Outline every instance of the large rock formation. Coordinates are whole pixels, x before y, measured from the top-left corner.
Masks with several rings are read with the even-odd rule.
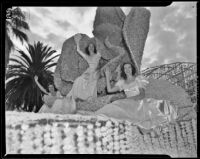
[[[107,63],[112,59],[116,58],[120,54],[114,49],[108,48],[105,44],[105,39],[108,37],[110,43],[115,46],[121,47],[124,53],[122,57],[108,65],[112,73],[113,73],[120,64],[124,62],[130,62],[137,66],[136,62],[140,65],[143,52],[144,46],[146,39],[148,33],[149,25],[150,12],[144,8],[133,8],[127,17],[126,17],[120,7],[99,7],[97,9],[95,18],[93,26],[93,30],[94,38],[90,39],[87,35],[83,35],[80,43],[82,51],[86,52],[86,49],[89,43],[91,42],[95,43],[97,50],[101,53],[100,68]],[[76,53],[76,47],[72,36],[71,38],[67,39],[63,44],[61,55],[56,68],[55,75],[54,79],[56,87],[60,90],[63,95],[66,95],[70,90],[72,86],[74,80],[79,76],[86,70],[88,66],[85,60]],[[99,80],[97,88],[98,88],[98,94],[105,95],[105,91],[106,83],[103,75]],[[117,79],[113,75],[113,79]],[[135,56],[140,54],[140,56]]]
[[[95,19],[94,21],[93,28],[95,28],[99,25],[103,24],[104,23],[109,23],[117,26],[121,28],[121,29],[123,28],[124,20],[126,17],[124,13],[121,9],[120,7],[98,7],[96,11]]]
[[[150,11],[144,8],[132,8],[128,15],[127,16],[124,22],[123,32],[123,36],[127,47],[128,47],[128,52],[129,52],[134,63],[137,69],[138,73],[140,72],[140,68],[143,54],[143,52],[147,36],[149,29]]]

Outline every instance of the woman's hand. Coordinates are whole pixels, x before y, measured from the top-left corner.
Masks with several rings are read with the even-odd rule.
[[[105,68],[105,73],[106,77],[110,77],[110,72],[109,68]]]
[[[34,76],[35,81],[38,81],[38,76]]]
[[[106,76],[109,76],[110,75],[110,71],[109,68],[106,68],[105,71]]]
[[[105,40],[105,44],[108,48],[109,46],[110,48],[111,44],[109,41],[109,37],[107,36]]]
[[[75,39],[76,44],[79,43],[79,42],[82,37],[83,36],[79,33],[74,36],[74,41]]]
[[[133,97],[129,97],[127,98],[132,99],[136,101],[141,100],[142,100],[142,98],[138,96],[131,96]]]
[[[137,96],[127,97],[133,99],[137,101],[137,100],[141,100],[145,98],[145,92],[144,88],[139,88],[140,94],[136,95]]]

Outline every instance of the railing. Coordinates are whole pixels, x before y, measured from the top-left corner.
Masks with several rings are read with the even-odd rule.
[[[185,89],[188,94],[189,94],[193,103],[195,103],[197,99],[196,100],[197,86],[197,67],[195,63],[185,62],[177,62],[175,63],[167,64],[148,68],[142,71],[142,74],[147,77],[149,78],[162,79],[167,80],[173,84],[176,85],[180,86]]]

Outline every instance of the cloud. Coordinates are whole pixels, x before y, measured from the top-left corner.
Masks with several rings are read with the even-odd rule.
[[[150,8],[151,12],[151,25],[145,46],[143,59],[142,64],[148,67],[175,62],[179,61],[186,62],[196,62],[196,13],[195,9],[196,3],[192,3],[186,2],[182,3],[177,2],[171,4],[173,5],[166,7]],[[153,60],[149,59],[153,58]]]
[[[127,14],[128,16],[128,14],[130,11],[132,7],[120,7],[126,16]]]
[[[145,7],[151,11],[150,27],[145,46],[143,58],[142,63],[142,68],[178,61],[183,61],[196,62],[196,2],[176,2],[166,7]],[[96,11],[96,7],[20,7],[25,11],[29,12],[28,21],[30,26],[31,32],[29,35],[30,41],[41,41],[51,46],[57,50],[61,49],[62,45],[64,41],[72,36],[77,33],[81,33],[86,34],[91,37],[93,37],[92,31],[93,29],[93,22],[95,17]],[[127,15],[132,7],[121,7],[125,14]]]
[[[53,33],[57,35],[58,36],[65,37],[66,39],[75,34],[79,32],[86,34],[92,37],[93,36],[92,31],[93,22],[95,15],[96,7],[22,7],[22,10],[29,12],[29,19],[31,31],[36,34],[38,34],[44,38],[46,38],[47,37],[49,33]]]

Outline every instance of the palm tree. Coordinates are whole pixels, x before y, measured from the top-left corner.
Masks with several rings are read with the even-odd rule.
[[[10,58],[11,62],[13,63],[8,65],[8,70],[6,76],[6,90],[5,97],[6,105],[8,106],[7,110],[19,109],[23,109],[25,111],[33,111],[35,105],[36,107],[36,111],[38,111],[42,105],[42,93],[38,87],[37,86],[34,80],[34,76],[36,75],[39,77],[39,81],[47,90],[47,86],[49,82],[53,82],[53,75],[52,77],[53,72],[49,70],[51,68],[57,64],[57,63],[53,60],[61,54],[55,55],[56,51],[46,45],[45,47],[42,42],[38,42],[33,45],[29,44],[27,48],[28,54],[21,50],[17,50],[20,56],[16,55]]]
[[[5,68],[7,68],[7,65],[9,60],[9,56],[11,51],[14,47],[14,45],[11,39],[13,35],[18,38],[21,42],[23,45],[23,42],[28,42],[28,38],[26,34],[25,35],[24,30],[30,30],[28,23],[26,21],[25,12],[21,12],[23,11],[18,7],[11,9],[11,15],[12,15],[10,19],[6,19],[5,26]]]

